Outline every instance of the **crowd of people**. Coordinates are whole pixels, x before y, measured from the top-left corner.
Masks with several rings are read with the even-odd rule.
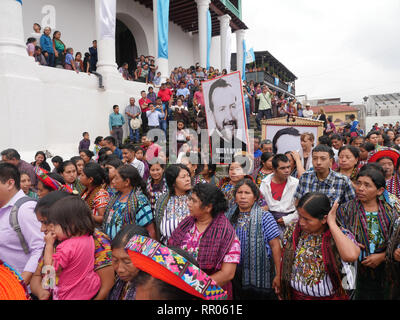
[[[166,82],[159,82],[160,75],[151,57],[142,56],[133,75],[125,64],[120,71],[125,79],[153,83],[137,102],[132,96],[122,115],[115,104],[109,118],[110,136],[96,137],[92,148],[89,132],[83,132],[76,155],[69,159],[58,156],[52,157],[50,166],[43,151],[38,151],[31,163],[22,160],[18,151],[12,148],[1,151],[0,183],[0,276],[11,285],[0,293],[0,298],[52,300],[106,300],[172,299],[241,300],[251,299],[274,300],[329,300],[400,299],[400,124],[375,126],[365,135],[354,115],[344,127],[336,128],[321,108],[316,116],[311,109],[260,84],[243,82],[244,99],[249,129],[251,115],[256,117],[256,128],[261,130],[261,120],[281,116],[290,121],[294,116],[317,119],[324,122],[324,134],[318,138],[308,131],[299,136],[301,150],[278,153],[272,142],[256,136],[251,140],[255,153],[247,155],[253,165],[249,168],[238,156],[222,172],[208,155],[209,147],[198,145],[200,129],[207,129],[201,81],[226,74],[226,70],[205,69],[197,65],[189,68],[176,67]],[[72,70],[79,70],[70,50],[61,42],[59,32],[50,40],[50,28],[46,27],[40,39],[42,53],[48,66],[65,65],[68,57]],[[167,135],[170,120],[177,120],[176,141],[179,152],[170,155],[150,133],[150,129],[161,129]],[[95,55],[91,53],[81,72],[92,72],[91,61]],[[125,121],[129,126],[129,140],[123,141]],[[28,41],[28,52],[37,51],[35,41]],[[35,25],[35,32],[40,34],[40,26]]]
[[[141,147],[129,143],[118,146],[113,136],[97,137],[94,149],[90,150],[90,135],[85,131],[79,145],[79,154],[66,161],[59,156],[52,158],[52,171],[43,152],[38,152],[31,164],[22,160],[17,150],[9,149],[1,151],[0,180],[0,242],[0,272],[13,275],[9,281],[19,285],[18,297],[46,300],[97,299],[123,300],[144,299],[199,299],[330,300],[399,299],[400,264],[400,166],[399,125],[375,127],[364,137],[358,129],[357,120],[353,120],[340,134],[327,131],[317,139],[312,133],[302,133],[300,138],[302,150],[275,155],[271,141],[254,137],[253,167],[251,171],[239,160],[235,159],[228,167],[226,176],[217,171],[217,165],[199,155],[197,162],[184,153],[177,163],[171,164],[157,143],[143,135]],[[182,265],[189,266],[181,275]]]

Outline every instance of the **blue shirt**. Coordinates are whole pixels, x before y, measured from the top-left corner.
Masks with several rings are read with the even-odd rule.
[[[74,58],[72,54],[68,53],[67,52],[65,59],[65,63],[71,65],[71,67],[74,62]]]
[[[186,88],[181,89],[181,88],[177,90],[176,95],[178,98],[181,94],[182,95],[186,98],[186,96],[190,95],[190,93],[189,89],[185,87]]]
[[[261,157],[262,153],[263,152],[259,149],[255,151],[254,154],[254,158],[256,158]]]
[[[54,54],[53,44],[52,39],[48,36],[44,34],[43,34],[40,39],[40,45],[42,49],[42,51],[45,51],[49,53],[53,53]]]
[[[118,156],[120,159],[121,160],[123,159],[123,155],[121,150],[117,147],[113,153],[113,154]]]
[[[111,132],[112,128],[112,127],[117,126],[122,126],[125,122],[124,118],[120,113],[116,114],[113,112],[109,117],[109,127]]]

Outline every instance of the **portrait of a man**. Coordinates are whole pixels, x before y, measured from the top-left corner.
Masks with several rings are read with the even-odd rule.
[[[220,155],[221,163],[228,163],[232,155],[240,151],[247,151],[247,141],[248,141],[245,118],[245,111],[243,101],[243,91],[239,72],[236,72],[219,78],[202,82],[204,96],[206,105],[205,108],[207,120],[208,131],[212,146],[212,153],[216,153]]]

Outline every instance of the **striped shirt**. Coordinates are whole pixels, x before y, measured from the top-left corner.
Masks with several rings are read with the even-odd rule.
[[[181,221],[182,221],[190,214],[189,209],[187,204],[188,202],[188,195],[184,195],[180,196],[171,196],[166,207],[164,215],[162,220],[160,224],[161,242],[165,244],[167,243],[173,232],[177,227]]]

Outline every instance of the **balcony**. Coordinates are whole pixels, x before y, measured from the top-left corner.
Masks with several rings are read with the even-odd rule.
[[[295,96],[295,86],[293,85],[290,92],[288,90],[288,84],[285,83],[280,80],[278,86],[275,85],[275,78],[271,75],[268,73],[264,71],[258,71],[254,72],[246,72],[246,79],[248,83],[252,80],[255,82],[263,82],[269,85],[272,89],[277,90],[283,93],[288,94],[291,96]]]

